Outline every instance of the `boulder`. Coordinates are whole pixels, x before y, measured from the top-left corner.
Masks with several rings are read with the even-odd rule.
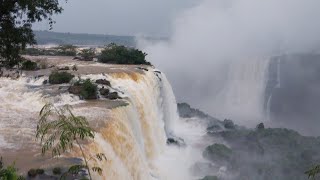
[[[181,147],[185,147],[186,145],[183,139],[178,137],[169,137],[168,139],[167,137],[167,142],[165,142],[169,145],[175,145]]]
[[[98,81],[97,79],[95,83],[99,84],[108,85],[106,86],[111,86],[111,85],[110,81],[109,81],[105,79],[98,79]]]
[[[68,90],[69,92],[70,93],[78,95],[80,95],[82,90],[82,86],[78,85],[72,85],[74,86],[70,86]]]
[[[48,84],[48,80],[44,80],[43,82],[44,86],[46,84]]]
[[[105,96],[107,96],[109,93],[110,92],[109,89],[107,89],[103,87],[99,90],[100,94],[100,95]]]
[[[112,92],[107,95],[105,97],[111,100],[120,99],[122,98],[117,94],[119,93],[116,92]]]

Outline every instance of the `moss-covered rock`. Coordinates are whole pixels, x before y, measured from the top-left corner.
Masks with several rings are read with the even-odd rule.
[[[49,83],[52,84],[58,84],[69,83],[73,78],[75,76],[67,72],[59,72],[56,71],[52,72],[49,76]]]
[[[80,80],[75,83],[71,86],[69,88],[69,93],[75,94],[80,96],[81,98],[89,100],[90,99],[97,99],[97,85],[93,84],[90,79],[85,79],[87,80]]]

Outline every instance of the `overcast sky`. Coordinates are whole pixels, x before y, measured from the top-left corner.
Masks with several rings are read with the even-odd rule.
[[[198,0],[68,0],[68,3],[62,3],[65,10],[63,13],[55,17],[56,22],[53,31],[64,32],[87,33],[107,34],[124,35],[142,35],[163,36],[167,36],[170,32],[172,21],[176,15],[185,9],[194,5]],[[49,27],[48,23],[40,23],[34,25],[34,30],[48,30]]]

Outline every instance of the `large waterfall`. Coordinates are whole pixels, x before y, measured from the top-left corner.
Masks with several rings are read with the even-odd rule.
[[[268,71],[269,59],[248,59],[246,60],[242,60],[226,61],[223,67],[223,72],[220,71],[217,75],[214,71],[212,76],[217,77],[215,81],[211,82],[216,86],[216,91],[212,92],[212,96],[210,100],[211,106],[209,107],[213,110],[213,115],[221,119],[229,118],[238,122],[236,123],[248,125],[252,122],[254,124],[258,121],[263,121],[265,116],[264,109],[264,99],[266,86],[268,78]]]
[[[186,157],[192,151],[167,146],[166,141],[168,136],[176,136],[177,129],[176,124],[179,119],[175,99],[170,85],[164,74],[156,70],[150,68],[146,71],[131,70],[125,69],[110,73],[80,75],[83,78],[89,78],[93,80],[104,78],[110,81],[112,87],[111,91],[117,91],[123,100],[115,101],[104,99],[92,101],[84,101],[66,92],[55,93],[56,90],[63,90],[66,86],[42,85],[42,82],[46,77],[36,79],[32,77],[22,77],[16,81],[5,78],[0,78],[0,153],[4,155],[19,154],[14,159],[18,167],[25,171],[32,166],[40,165],[45,168],[50,166],[50,161],[41,161],[39,145],[34,139],[34,135],[39,111],[45,103],[52,102],[57,106],[65,104],[73,104],[75,114],[85,116],[96,131],[94,142],[88,143],[84,148],[88,156],[103,152],[106,156],[108,161],[97,162],[91,161],[92,165],[98,165],[103,168],[102,176],[96,175],[94,179],[131,180],[170,179],[185,179],[189,177],[187,164],[185,163]],[[65,155],[68,157],[81,157],[76,147],[74,153]],[[173,169],[167,169],[175,163],[180,166]],[[28,155],[27,159],[22,155]]]

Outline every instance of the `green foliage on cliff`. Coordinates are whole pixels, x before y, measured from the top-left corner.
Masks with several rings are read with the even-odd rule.
[[[125,64],[140,64],[151,65],[149,61],[148,63],[145,58],[147,55],[147,54],[137,49],[131,48],[126,47],[121,45],[117,45],[113,43],[112,43],[108,45],[102,50],[102,51],[99,57],[98,58],[99,61],[103,63]]]
[[[320,138],[302,136],[298,133],[292,130],[277,128],[259,128],[255,129],[240,129],[228,130],[220,132],[210,133],[212,136],[221,138],[229,145],[232,150],[232,154],[231,158],[224,158],[228,168],[232,173],[237,174],[236,179],[241,180],[248,179],[270,180],[268,179],[279,180],[298,180],[306,178],[304,172],[320,161]],[[214,162],[225,156],[217,151],[208,151],[208,148],[213,149],[209,145],[204,152],[204,155]],[[312,178],[315,171],[310,170],[306,172]]]

